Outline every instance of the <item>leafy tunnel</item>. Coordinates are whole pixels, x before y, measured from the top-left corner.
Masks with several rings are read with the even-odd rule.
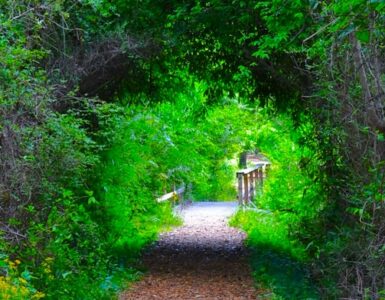
[[[278,263],[268,266],[261,260],[252,262],[255,276],[283,299],[297,299],[308,296],[288,293],[289,285],[272,284],[286,280],[267,272],[268,268],[278,270],[283,266],[304,269],[319,297],[325,299],[381,299],[384,295],[384,158],[385,154],[384,81],[384,2],[374,0],[334,1],[258,1],[238,0],[230,1],[116,0],[47,1],[1,0],[0,5],[0,294],[0,299],[110,299],[123,285],[139,276],[134,263],[143,247],[154,240],[163,227],[177,224],[169,204],[158,205],[154,199],[179,183],[191,183],[190,200],[235,200],[234,177],[240,153],[257,149],[272,161],[272,169],[261,194],[254,200],[258,208],[272,213],[240,212],[231,222],[247,231],[250,248],[265,253],[265,261]]]

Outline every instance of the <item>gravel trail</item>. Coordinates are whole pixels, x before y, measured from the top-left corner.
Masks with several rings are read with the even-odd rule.
[[[243,244],[245,234],[227,225],[228,219],[236,210],[237,206],[236,202],[200,202],[191,205],[182,211],[181,215],[184,221],[184,225],[166,233],[161,234],[159,241],[143,256],[144,264],[148,271],[144,278],[127,291],[121,295],[120,300],[135,299],[176,299],[180,300],[199,299],[257,299],[257,291],[255,290],[250,268],[248,264],[246,250]]]

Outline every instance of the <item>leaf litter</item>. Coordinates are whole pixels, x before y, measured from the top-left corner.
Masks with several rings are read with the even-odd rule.
[[[139,299],[176,299],[180,300],[199,299],[257,299],[259,292],[255,288],[250,269],[247,250],[244,244],[245,234],[237,229],[228,226],[228,218],[237,210],[237,204],[233,202],[197,202],[180,211],[181,216],[184,222],[183,226],[176,228],[172,231],[161,234],[159,240],[146,251],[143,256],[143,264],[148,271],[143,278],[120,296],[120,300]]]

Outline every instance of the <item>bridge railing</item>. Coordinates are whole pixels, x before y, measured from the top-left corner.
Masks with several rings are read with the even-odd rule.
[[[253,167],[245,169],[240,170],[236,173],[238,184],[238,197],[239,205],[244,206],[250,204],[252,200],[256,194],[258,190],[262,188],[264,179],[268,172],[270,166],[270,162],[260,162]]]
[[[183,201],[183,197],[185,192],[186,192],[186,185],[183,184],[183,185],[178,188],[175,188],[174,186],[174,190],[161,196],[156,199],[158,203],[166,201],[171,199],[175,201],[178,200]]]

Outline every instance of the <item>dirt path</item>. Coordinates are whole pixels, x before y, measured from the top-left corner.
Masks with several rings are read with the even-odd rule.
[[[244,234],[237,230],[227,225],[228,217],[236,211],[236,203],[222,202],[203,202],[194,204],[182,213],[184,225],[170,232],[162,234],[158,242],[144,255],[144,263],[149,272],[141,281],[137,283],[128,291],[121,295],[120,300],[133,299],[176,299],[180,300],[197,299],[257,299],[257,292],[254,288],[250,270],[247,260],[247,254],[243,244]]]

